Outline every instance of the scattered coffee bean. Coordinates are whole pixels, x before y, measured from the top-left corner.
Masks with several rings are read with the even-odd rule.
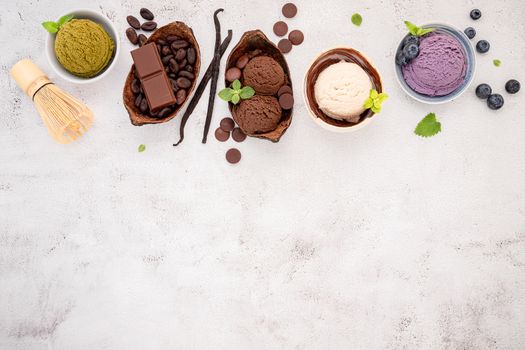
[[[162,118],[166,117],[171,113],[171,109],[168,107],[163,108],[158,114],[157,117]]]
[[[289,110],[293,107],[294,103],[294,99],[292,94],[287,93],[283,93],[279,98],[279,103],[281,107],[285,110]]]
[[[140,92],[140,84],[139,80],[135,78],[135,80],[134,78],[131,85],[131,89],[134,94],[139,94]]]
[[[189,45],[189,43],[185,40],[176,40],[172,42],[171,45],[172,50],[176,52],[179,49],[183,48],[187,48]]]
[[[139,30],[137,29],[141,29],[141,26],[139,20],[135,17],[130,15],[126,17],[128,24],[133,28]]]
[[[283,6],[282,11],[283,15],[287,18],[293,18],[297,13],[297,6],[292,3],[288,3]]]
[[[194,48],[189,48],[187,51],[187,59],[189,64],[192,65],[195,63],[196,59],[196,52]]]
[[[233,129],[232,134],[232,139],[237,142],[243,142],[246,138],[246,134],[244,134],[240,128],[237,127]]]
[[[186,99],[187,95],[186,90],[182,89],[181,89],[177,91],[176,95],[177,103],[178,105],[182,105]]]
[[[186,56],[186,50],[182,49],[178,49],[175,55],[175,60],[179,62],[182,62]]]
[[[129,41],[134,45],[136,45],[138,42],[138,37],[137,33],[134,28],[130,27],[126,30],[126,35]]]
[[[139,46],[143,46],[146,42],[147,41],[147,37],[143,34],[139,34],[138,38]]]
[[[148,106],[147,99],[143,98],[140,103],[140,104],[139,108],[142,113],[144,113],[148,110]]]
[[[184,77],[189,79],[190,80],[194,80],[195,77],[194,74],[189,72],[185,70],[181,70],[183,71],[179,71],[179,77]]]
[[[241,154],[239,150],[235,148],[231,148],[233,149],[229,149],[226,153],[226,159],[229,163],[234,164],[238,163],[241,159]]]
[[[157,23],[153,21],[150,21],[146,22],[141,25],[141,29],[145,31],[152,31],[156,29],[157,25]]]
[[[290,40],[293,45],[300,45],[304,40],[304,34],[300,31],[298,30],[294,30],[290,32],[288,38]]]
[[[278,47],[282,53],[287,53],[291,51],[292,47],[292,43],[287,39],[281,39],[278,44]]]
[[[236,64],[237,68],[242,69],[246,66],[250,59],[248,55],[244,54],[237,60]]]
[[[278,36],[281,37],[287,34],[288,30],[288,26],[285,22],[281,21],[279,21],[274,24],[273,29],[274,33]]]
[[[236,67],[232,67],[227,70],[225,74],[225,77],[227,81],[232,82],[236,80],[241,78],[241,71],[240,69]]]
[[[154,19],[154,15],[153,14],[149,9],[145,8],[141,8],[140,11],[140,15],[145,19],[150,21]]]
[[[220,121],[220,128],[225,131],[227,132],[231,132],[234,128],[235,127],[235,123],[233,119],[228,117],[224,118]]]
[[[222,130],[220,127],[215,130],[215,136],[218,141],[223,142],[227,141],[229,139],[230,135],[230,133],[226,131]]]
[[[280,96],[285,93],[293,94],[292,88],[291,87],[287,85],[283,85],[279,90],[278,92],[278,96]]]

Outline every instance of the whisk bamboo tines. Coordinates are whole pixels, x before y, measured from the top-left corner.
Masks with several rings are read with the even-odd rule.
[[[92,125],[93,119],[93,115],[90,109],[80,101],[54,85],[42,71],[30,60],[24,59],[15,64],[11,70],[11,74],[17,83],[24,92],[33,99],[37,110],[41,116],[43,121],[52,137],[59,143],[69,143],[75,140],[83,134]]]

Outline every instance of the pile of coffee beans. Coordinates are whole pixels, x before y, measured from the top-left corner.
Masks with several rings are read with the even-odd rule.
[[[279,37],[284,37],[287,33],[289,38],[284,38],[279,41],[278,47],[282,53],[287,53],[291,51],[293,46],[302,44],[304,40],[304,34],[299,30],[293,30],[288,34],[288,26],[286,22],[282,21],[279,21],[274,24],[273,29],[274,33]],[[285,17],[290,19],[296,16],[298,11],[296,5],[292,3],[286,3],[282,8],[282,13]]]
[[[125,18],[130,26],[126,31],[126,35],[129,41],[134,45],[142,46],[146,42],[147,38],[146,35],[137,33],[137,30],[142,30],[146,32],[152,32],[157,28],[157,24],[154,20],[153,22],[154,16],[152,12],[146,8],[141,8],[140,13],[141,17],[147,21],[141,24],[139,20],[135,16],[130,15]]]
[[[135,97],[135,105],[142,113],[158,118],[163,118],[171,114],[178,105],[182,105],[188,96],[188,90],[193,84],[196,78],[194,71],[197,52],[190,42],[176,35],[170,35],[165,38],[156,41],[157,48],[161,57],[162,62],[171,84],[172,88],[177,100],[176,105],[166,107],[160,111],[150,111],[139,80],[136,75],[132,83],[131,88]]]
[[[215,131],[215,136],[218,141],[222,142],[226,142],[230,137],[230,133],[233,140],[238,143],[243,142],[246,138],[246,134],[244,134],[240,128],[236,126],[234,120],[229,117],[221,119],[219,127]],[[241,152],[235,148],[230,148],[226,153],[226,159],[229,163],[234,164],[239,162],[241,158]]]

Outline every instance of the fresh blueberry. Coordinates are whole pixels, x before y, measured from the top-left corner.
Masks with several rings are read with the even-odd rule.
[[[404,55],[407,59],[411,60],[417,57],[419,53],[419,46],[416,44],[408,44],[403,49],[403,53]]]
[[[485,53],[489,51],[490,47],[490,45],[488,41],[484,40],[481,40],[477,42],[476,46],[476,50],[480,53]]]
[[[481,11],[478,9],[473,9],[470,13],[470,17],[474,20],[479,20],[477,19],[481,18]]]
[[[403,41],[403,47],[408,45],[410,44],[414,44],[419,45],[419,37],[411,35],[409,35],[405,37]]]
[[[396,55],[396,63],[401,66],[404,66],[408,64],[409,62],[409,61],[405,55],[404,55],[402,50],[400,50]]]
[[[491,87],[487,84],[483,83],[483,84],[478,85],[476,89],[476,96],[481,99],[486,99],[491,95],[492,91]]]
[[[505,88],[508,93],[513,94],[517,93],[520,89],[520,85],[519,81],[512,79],[513,80],[509,80],[505,85]]]
[[[473,39],[474,38],[476,34],[476,30],[474,29],[475,28],[469,27],[465,29],[464,32],[466,34],[469,39]]]
[[[497,110],[501,108],[503,106],[504,102],[504,101],[503,97],[499,94],[493,94],[489,96],[487,100],[488,107],[493,110]]]

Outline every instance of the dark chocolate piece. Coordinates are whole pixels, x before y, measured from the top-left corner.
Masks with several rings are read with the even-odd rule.
[[[171,85],[163,66],[160,56],[155,43],[150,43],[132,51],[131,53],[135,66],[136,71],[149,106],[150,111],[155,111],[176,103],[177,101],[173,93]]]
[[[282,11],[283,15],[288,18],[293,18],[297,13],[297,8],[295,4],[291,3],[288,3],[283,6]]]
[[[279,98],[279,103],[282,108],[286,110],[288,110],[292,108],[294,104],[294,99],[292,94],[287,93],[283,93]]]
[[[275,23],[273,27],[273,30],[276,35],[280,37],[285,36],[288,31],[288,26],[285,22],[281,21],[279,21]]]
[[[290,32],[288,38],[294,46],[295,45],[300,45],[304,40],[304,34],[299,30],[294,30]]]
[[[235,127],[235,123],[233,119],[228,117],[224,118],[220,121],[220,128],[225,131],[227,132],[231,132],[234,128]]]
[[[219,127],[215,131],[215,136],[218,141],[223,142],[227,141],[229,138],[230,137],[230,133],[227,131],[225,131]]]
[[[234,164],[238,163],[241,159],[241,154],[239,150],[235,148],[230,148],[226,153],[226,159],[229,163]]]
[[[286,39],[281,39],[278,44],[278,47],[282,53],[286,53],[290,52],[292,48],[292,44],[290,40]]]
[[[232,131],[232,139],[237,142],[243,142],[246,138],[247,137],[238,126]]]

